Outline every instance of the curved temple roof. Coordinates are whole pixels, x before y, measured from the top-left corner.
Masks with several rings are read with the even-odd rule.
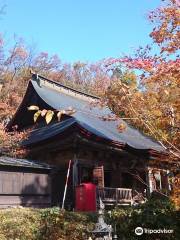
[[[101,138],[112,141],[117,142],[128,145],[133,148],[138,149],[146,150],[151,149],[160,152],[164,150],[160,144],[159,144],[151,138],[146,136],[136,129],[130,126],[124,121],[120,119],[118,120],[103,120],[103,118],[112,113],[108,107],[102,107],[98,106],[94,107],[90,104],[99,99],[97,97],[80,92],[40,76],[33,74],[32,78],[29,83],[25,96],[20,106],[11,122],[8,124],[7,128],[10,129],[15,125],[17,125],[21,128],[27,127],[33,124],[33,119],[32,112],[27,110],[27,107],[31,105],[37,105],[47,109],[67,109],[69,106],[76,110],[72,117],[73,121],[71,123],[67,121],[62,122],[53,124],[55,126],[49,125],[46,126],[41,129],[33,131],[31,135],[28,140],[23,143],[26,145],[42,141],[42,134],[44,139],[48,138],[53,135],[61,134],[63,130],[61,129],[66,129],[74,122],[91,133]],[[122,132],[118,132],[117,126],[121,123],[126,124],[126,129]],[[22,118],[22,114],[27,117]],[[48,128],[52,132],[49,134]]]

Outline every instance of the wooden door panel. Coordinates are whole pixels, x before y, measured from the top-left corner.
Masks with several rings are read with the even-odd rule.
[[[104,167],[102,166],[96,166],[98,167],[94,167],[93,172],[93,178],[96,183],[97,181],[97,186],[100,187],[102,187],[103,189],[104,185]]]

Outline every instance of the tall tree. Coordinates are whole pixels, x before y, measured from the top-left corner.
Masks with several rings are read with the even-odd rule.
[[[131,123],[142,130],[147,134],[156,138],[163,146],[165,148],[170,151],[173,157],[180,158],[180,151],[178,148],[180,142],[179,135],[179,126],[180,118],[179,111],[180,101],[179,96],[180,62],[178,54],[180,45],[179,42],[180,33],[179,29],[180,25],[180,5],[179,1],[171,0],[167,0],[162,6],[149,13],[149,19],[154,25],[153,31],[149,34],[153,40],[155,45],[159,46],[159,54],[152,55],[151,50],[153,46],[140,47],[133,56],[127,56],[117,59],[109,59],[106,64],[110,68],[117,68],[118,64],[127,69],[135,70],[138,75],[138,82],[139,88],[131,88],[124,82],[120,81],[116,81],[108,90],[105,97],[107,102],[110,107],[116,106],[115,109],[116,115],[123,114],[131,119]]]
[[[154,40],[152,46],[140,47],[133,56],[127,56],[117,59],[107,59],[106,66],[111,69],[116,69],[118,65],[122,68],[133,70],[138,74],[137,82],[139,86],[135,88],[130,87],[121,77],[112,83],[105,95],[106,102],[114,111],[118,115],[122,115],[128,117],[131,124],[142,130],[147,134],[157,139],[169,154],[167,161],[175,163],[174,176],[172,179],[173,189],[171,197],[177,207],[180,207],[180,175],[179,171],[180,159],[180,139],[179,135],[180,131],[180,61],[179,57],[180,43],[180,4],[179,0],[167,0],[163,2],[162,6],[150,12],[148,17],[154,26],[153,30],[150,34],[150,37]],[[159,47],[159,52],[155,54],[150,53],[153,46],[154,45]],[[125,130],[121,125],[120,130]]]

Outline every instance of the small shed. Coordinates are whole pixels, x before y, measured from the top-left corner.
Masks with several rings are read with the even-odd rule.
[[[32,160],[11,158],[10,157],[2,156],[0,159],[0,208],[3,208],[16,206],[39,207],[47,207],[51,206],[51,175],[50,175],[52,167],[50,165]]]

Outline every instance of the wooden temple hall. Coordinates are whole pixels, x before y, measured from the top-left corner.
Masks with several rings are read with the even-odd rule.
[[[98,97],[78,91],[74,89],[35,74],[33,74],[24,97],[16,113],[7,126],[8,131],[12,131],[15,126],[18,131],[33,127],[29,136],[22,144],[23,147],[29,149],[28,158],[41,162],[55,166],[54,170],[51,174],[51,205],[61,205],[62,201],[69,163],[70,167],[65,206],[74,208],[75,202],[75,190],[78,185],[85,182],[93,182],[96,186],[98,199],[99,195],[105,204],[131,204],[135,201],[142,201],[151,194],[154,190],[169,192],[171,186],[168,181],[168,167],[159,168],[151,165],[150,160],[158,161],[158,158],[163,158],[164,154],[164,150],[161,145],[152,139],[144,135],[139,131],[120,119],[108,118],[113,113],[106,107],[101,107],[95,104],[99,99]],[[58,122],[55,113],[52,122],[46,125],[45,118],[40,116],[35,124],[33,120],[34,111],[29,111],[28,107],[33,105],[37,106],[41,109],[52,110],[61,110],[74,109],[74,115],[62,114],[61,121]],[[121,123],[126,124],[126,129],[120,133],[117,127]]]

